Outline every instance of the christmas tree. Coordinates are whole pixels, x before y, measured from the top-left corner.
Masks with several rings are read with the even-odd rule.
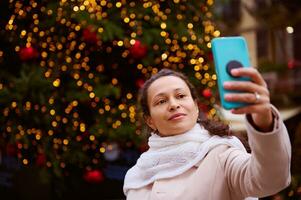
[[[191,1],[182,0],[166,1],[145,1],[67,0],[54,1],[46,0],[35,0],[21,1],[9,0],[1,3],[0,20],[0,113],[0,125],[1,152],[5,155],[17,157],[23,167],[37,167],[46,171],[45,177],[54,177],[59,180],[77,174],[90,183],[98,183],[110,177],[108,166],[113,163],[124,166],[124,171],[134,164],[139,154],[146,149],[144,129],[139,119],[139,110],[136,104],[137,94],[145,80],[162,68],[170,68],[184,72],[198,88],[202,101],[200,108],[212,118],[217,113],[213,106],[216,101],[214,95],[216,84],[216,79],[211,62],[210,43],[211,39],[220,35],[212,20],[213,0]],[[111,173],[111,177],[117,176]]]

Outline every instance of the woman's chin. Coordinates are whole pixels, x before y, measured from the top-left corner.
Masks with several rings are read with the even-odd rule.
[[[178,135],[182,134],[188,131],[194,127],[192,126],[186,126],[180,125],[182,126],[175,126],[177,125],[173,126],[170,130],[169,133],[164,134],[165,136],[169,136]]]

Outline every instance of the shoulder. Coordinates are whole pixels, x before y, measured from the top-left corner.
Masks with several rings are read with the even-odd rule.
[[[252,155],[238,148],[234,147],[224,144],[217,146],[210,151],[207,156],[209,160],[210,159],[213,159],[219,164],[221,168],[225,168],[228,165],[230,165],[234,163],[243,163],[250,159],[251,156]]]
[[[235,138],[235,145],[233,145],[233,142],[231,143],[224,142],[223,144],[220,144],[211,149],[208,153],[209,154],[215,155],[221,157],[226,157],[230,155],[231,153],[236,152],[242,154],[248,154],[245,149],[244,145],[240,142],[238,138]],[[230,139],[233,141],[234,138]],[[240,143],[238,146],[237,143]]]
[[[242,157],[247,158],[251,156],[250,154],[238,148],[225,144],[222,144],[215,147],[210,151],[207,153],[206,157],[214,158],[215,159],[221,163],[227,162],[230,159],[234,159],[234,158],[242,156]]]

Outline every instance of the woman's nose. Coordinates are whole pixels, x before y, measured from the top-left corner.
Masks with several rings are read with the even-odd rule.
[[[172,111],[177,109],[181,107],[180,106],[178,102],[176,100],[172,99],[170,101],[169,110]]]

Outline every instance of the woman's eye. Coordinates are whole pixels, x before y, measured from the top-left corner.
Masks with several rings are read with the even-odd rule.
[[[161,100],[157,102],[158,105],[161,104],[165,103],[167,101],[165,100]]]
[[[178,97],[179,98],[183,98],[187,96],[183,94],[179,94]]]

